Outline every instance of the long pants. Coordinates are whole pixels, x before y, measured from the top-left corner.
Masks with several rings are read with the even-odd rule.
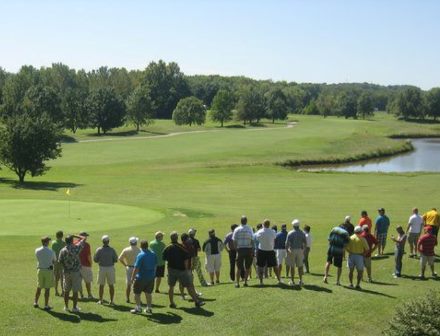
[[[395,275],[399,276],[401,275],[402,267],[402,260],[404,252],[404,251],[397,248],[395,250]]]
[[[235,273],[236,267],[235,269],[236,265],[237,251],[235,250],[231,250],[227,253],[229,253],[230,271],[230,279],[233,281],[235,281],[235,277],[236,271]],[[244,279],[245,274],[243,269],[242,271],[241,269],[241,278]]]
[[[201,266],[200,258],[197,255],[195,258],[194,256],[192,260],[193,270],[195,270],[201,286],[207,286],[207,283],[204,277]]]
[[[306,247],[304,250],[304,260],[305,272],[310,272],[309,266],[309,262],[308,257],[309,257],[310,247]]]

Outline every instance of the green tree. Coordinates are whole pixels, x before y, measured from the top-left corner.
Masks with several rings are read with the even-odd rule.
[[[428,116],[433,117],[435,121],[440,115],[440,88],[433,88],[427,92],[426,97],[426,112]]]
[[[148,87],[144,85],[139,85],[130,95],[127,100],[127,116],[128,120],[132,122],[136,127],[136,131],[139,132],[140,126],[144,125],[148,125],[153,122],[153,113],[154,107],[150,95],[150,91]]]
[[[330,94],[326,93],[321,93],[316,100],[316,106],[318,109],[320,114],[325,118],[330,115],[331,115],[334,108],[335,102],[333,98]]]
[[[338,115],[341,116],[345,117],[346,119],[351,118],[357,119],[357,105],[358,97],[355,91],[349,92],[343,91],[338,95],[337,100],[337,107]]]
[[[154,106],[154,115],[160,119],[167,119],[171,118],[173,111],[180,99],[190,96],[190,91],[188,83],[184,75],[177,64],[173,62],[167,64],[161,60],[157,63],[153,62],[149,64],[144,73],[143,84],[148,86],[150,88],[151,96]]]
[[[219,90],[212,100],[211,113],[211,119],[216,122],[220,122],[223,128],[224,122],[232,120],[233,115],[232,111],[235,105],[235,97],[231,91],[225,90]]]
[[[172,117],[176,125],[187,125],[191,126],[193,124],[201,125],[205,122],[206,114],[206,109],[201,100],[193,96],[191,97],[184,98],[179,101],[175,109],[174,109]]]
[[[63,112],[64,121],[63,122],[64,127],[70,130],[75,134],[78,128],[87,128],[89,116],[88,107],[86,103],[87,97],[87,93],[79,88],[74,89],[67,89],[63,96],[63,99],[61,104]]]
[[[48,115],[54,122],[60,123],[63,121],[63,117],[61,107],[61,103],[60,99],[58,95],[54,89],[48,86],[38,85],[34,85],[27,90],[25,95],[23,99],[23,109],[28,115],[33,116],[38,116],[44,113]]]
[[[247,122],[251,123],[254,121],[258,122],[262,118],[266,115],[266,107],[264,95],[262,91],[258,88],[254,86],[249,85],[244,87],[240,90],[239,97],[236,109],[237,109],[237,120],[243,121],[245,125]]]
[[[407,120],[411,118],[424,118],[424,103],[421,89],[414,87],[410,87],[398,93],[397,97],[392,101],[389,104],[387,108],[389,111],[397,116]]]
[[[357,103],[357,111],[358,115],[362,117],[364,119],[368,116],[372,116],[374,112],[373,100],[372,99],[371,95],[366,92],[363,92],[359,97]]]
[[[45,165],[45,161],[59,157],[61,153],[60,141],[62,133],[60,127],[53,123],[50,117],[45,114],[31,117],[26,114],[21,115],[15,115],[8,118],[5,127],[0,130],[0,162],[7,167],[16,173],[19,179],[20,183],[24,182],[25,175],[29,173],[32,177],[41,175],[50,168]]]
[[[274,88],[269,91],[265,94],[266,98],[266,108],[268,117],[271,119],[273,124],[277,120],[286,120],[288,112],[287,100],[285,95],[280,88]]]
[[[102,130],[104,134],[113,128],[118,127],[123,125],[126,110],[124,104],[116,94],[112,88],[106,87],[108,88],[103,88],[92,91],[87,99],[87,105],[90,117],[89,122],[90,126],[97,128],[98,135],[100,135]]]
[[[312,100],[304,107],[302,113],[306,115],[319,115],[320,113],[320,112],[315,101],[313,100]]]

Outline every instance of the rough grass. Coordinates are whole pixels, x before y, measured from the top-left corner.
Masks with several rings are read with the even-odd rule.
[[[349,214],[356,220],[361,210],[367,209],[374,218],[378,207],[384,206],[391,219],[392,231],[398,225],[405,225],[412,207],[417,206],[423,211],[435,206],[440,194],[438,184],[439,174],[378,174],[374,173],[298,172],[273,165],[282,159],[323,158],[340,153],[377,149],[391,141],[386,136],[396,133],[403,122],[389,120],[386,115],[370,121],[295,116],[299,121],[297,127],[263,131],[249,131],[245,129],[230,129],[165,138],[127,141],[130,136],[113,141],[65,144],[63,157],[52,163],[53,169],[45,176],[33,179],[22,186],[17,185],[12,174],[2,169],[0,184],[0,251],[2,258],[0,309],[0,334],[27,335],[55,334],[76,335],[134,335],[156,333],[167,335],[201,333],[221,335],[267,335],[276,333],[294,335],[380,335],[398,304],[421,295],[439,286],[436,280],[418,281],[413,278],[418,272],[418,261],[405,257],[403,272],[408,277],[392,279],[393,257],[389,255],[373,262],[374,284],[363,283],[364,291],[360,292],[333,285],[334,277],[327,286],[321,283],[329,229]],[[267,217],[277,224],[290,223],[294,217],[311,226],[314,239],[311,256],[311,274],[305,277],[306,286],[302,289],[277,288],[274,279],[269,279],[265,288],[255,288],[256,281],[252,279],[250,288],[234,289],[227,276],[227,256],[223,255],[222,285],[200,289],[207,301],[206,308],[199,310],[177,298],[178,310],[169,309],[166,294],[154,295],[154,317],[132,316],[127,311],[132,307],[124,303],[124,270],[117,265],[116,307],[99,306],[92,302],[81,302],[83,314],[75,315],[62,312],[61,298],[53,298],[54,312],[48,313],[31,307],[35,286],[35,259],[33,253],[43,232],[53,235],[60,227],[67,232],[84,230],[84,225],[72,225],[66,210],[57,208],[55,204],[66,204],[66,187],[71,188],[71,201],[85,205],[77,217],[87,218],[92,250],[99,246],[99,239],[103,233],[111,235],[111,244],[119,251],[127,245],[127,239],[134,234],[150,241],[157,230],[182,232],[196,226],[200,240],[206,239],[208,229],[215,228],[218,235],[223,237],[232,223],[237,222],[241,214],[247,214],[253,226]],[[343,270],[343,284],[347,284],[347,269]],[[386,252],[391,254],[393,247],[389,241]],[[363,136],[363,142],[352,141],[359,135]],[[402,124],[407,129],[421,126]],[[375,321],[368,328],[364,321]]]

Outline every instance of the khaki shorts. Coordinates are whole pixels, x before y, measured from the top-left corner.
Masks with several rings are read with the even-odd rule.
[[[38,269],[37,274],[38,279],[37,283],[37,287],[46,289],[54,287],[54,275],[53,270],[45,269]]]
[[[68,273],[64,272],[64,278],[63,287],[65,292],[70,292],[71,290],[74,292],[79,292],[81,289],[81,283],[82,279],[81,276],[80,271],[76,271],[78,272],[70,272]]]
[[[426,266],[426,264],[430,265],[430,266],[434,265],[434,256],[426,256],[422,254],[420,256],[420,263],[422,266]]]
[[[134,268],[134,266],[127,266],[126,269],[126,283],[127,285],[131,285],[132,283],[131,279]]]
[[[168,268],[168,285],[173,288],[178,280],[183,287],[187,287],[193,284],[193,278],[190,270],[178,270],[170,268]]]
[[[219,272],[221,267],[221,255],[219,254],[216,254],[212,255],[206,255],[206,259],[205,264],[206,270],[208,273]]]
[[[55,262],[54,265],[54,274],[55,278],[60,279],[64,278],[63,277],[63,267],[59,262]]]
[[[99,268],[97,281],[98,285],[105,285],[106,283],[109,285],[114,285],[115,283],[115,270],[114,266],[107,266],[109,267],[100,266]]]
[[[303,267],[304,253],[305,252],[301,249],[293,249],[292,252],[288,252],[286,258],[286,265],[290,267],[296,267],[300,268]]]
[[[81,276],[85,283],[92,283],[93,281],[93,274],[92,269],[91,267],[83,266],[82,266],[80,270],[80,272]]]

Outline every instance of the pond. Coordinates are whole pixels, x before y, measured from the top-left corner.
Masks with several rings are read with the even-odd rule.
[[[343,165],[335,165],[321,169],[324,170],[339,171],[348,172],[419,172],[423,171],[438,172],[440,171],[440,138],[427,138],[425,139],[415,139],[411,140],[415,150],[411,152],[383,159],[371,160],[361,162],[353,164]]]

